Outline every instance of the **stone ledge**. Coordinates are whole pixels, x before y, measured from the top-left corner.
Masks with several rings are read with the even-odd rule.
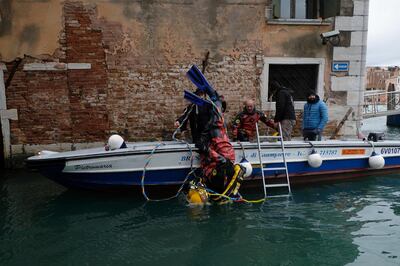
[[[312,19],[267,19],[267,23],[270,24],[275,25],[273,24],[280,25],[331,25],[332,23],[333,22],[328,20]]]
[[[60,152],[69,151],[80,149],[83,149],[100,147],[104,146],[104,142],[93,142],[89,143],[66,143],[44,144],[15,144],[11,145],[11,149],[12,157],[19,155],[25,155],[29,156],[33,155],[42,150],[48,150]]]
[[[13,109],[3,110],[0,109],[0,119],[5,119],[18,120],[18,114],[17,109]]]
[[[53,62],[50,62],[46,63],[29,63],[24,65],[23,70],[26,71],[64,71],[70,69],[91,69],[91,64],[89,63],[65,63]]]

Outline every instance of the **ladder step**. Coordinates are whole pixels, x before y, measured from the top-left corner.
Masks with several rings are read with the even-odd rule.
[[[286,168],[284,167],[279,167],[269,168],[265,167],[262,169],[271,171],[278,170],[285,170],[286,172]]]
[[[264,135],[260,136],[258,128],[258,123],[256,123],[257,142],[258,146],[258,152],[262,178],[264,194],[264,198],[285,197],[291,197],[291,192],[289,176],[286,159],[284,141],[282,134],[281,124],[279,122],[279,129],[280,135],[276,136],[268,136]],[[261,139],[265,139],[267,140],[271,139],[276,140],[280,142],[280,146],[282,157],[282,164],[277,165],[284,165],[284,167],[270,167],[264,167],[265,164],[269,166],[269,164],[263,162],[261,154],[262,150],[261,145]],[[266,171],[284,171],[286,174],[286,183],[278,183],[266,184],[266,181],[264,173]],[[278,188],[283,187],[287,188],[289,194],[282,194],[270,196],[267,195],[267,188]]]
[[[265,139],[281,139],[281,136],[259,136],[260,139],[264,138]]]
[[[282,183],[278,184],[269,184],[265,185],[266,188],[279,187],[287,187],[289,186],[288,183]]]
[[[267,198],[278,198],[287,197],[288,198],[293,196],[290,194],[283,194],[281,195],[275,195],[271,196],[267,195]]]

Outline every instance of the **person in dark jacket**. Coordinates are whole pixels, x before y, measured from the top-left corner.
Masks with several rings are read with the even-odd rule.
[[[199,106],[193,103],[191,103],[184,109],[183,113],[175,122],[175,127],[180,129],[182,133],[187,130],[187,126],[189,122],[190,129],[193,143],[198,143],[200,140],[200,134],[204,129],[204,125],[206,125],[209,118],[209,109],[204,106]],[[200,97],[204,97],[205,93],[198,89],[194,93]]]
[[[275,85],[274,90],[275,90],[276,106],[276,111],[274,121],[276,124],[281,123],[283,139],[289,141],[291,140],[291,135],[294,127],[296,123],[296,119],[293,99],[288,88],[280,85]],[[275,127],[278,128],[277,124]]]
[[[303,120],[302,124],[302,128],[304,140],[314,141],[315,140],[321,140],[321,136],[324,128],[328,120],[328,112],[326,104],[323,102],[315,92],[310,92],[307,97],[307,102],[304,106]]]
[[[243,111],[238,114],[234,119],[233,124],[233,132],[234,140],[244,141],[248,141],[255,136],[256,128],[256,122],[261,121],[266,125],[274,129],[274,125],[273,121],[269,120],[263,112],[259,111],[255,108],[255,104],[254,101],[249,99],[244,102],[244,107]]]

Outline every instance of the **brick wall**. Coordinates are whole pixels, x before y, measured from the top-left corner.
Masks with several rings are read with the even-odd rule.
[[[60,35],[60,48],[58,52],[59,57],[49,59],[69,63],[91,63],[91,70],[41,71],[23,71],[23,64],[37,62],[45,62],[39,58],[25,57],[16,72],[6,92],[8,109],[14,108],[18,110],[19,120],[11,122],[11,128],[12,144],[46,144],[68,142],[90,142],[103,140],[109,135],[109,125],[107,101],[107,74],[104,49],[102,45],[102,31],[93,27],[90,16],[94,16],[94,9],[86,9],[81,2],[67,2],[64,6],[64,18],[65,26],[63,31]],[[12,69],[13,64],[9,64],[7,69]],[[4,79],[8,78],[9,73],[7,71]]]
[[[105,54],[102,42],[102,31],[93,26],[91,17],[95,16],[95,9],[87,9],[81,2],[66,2],[64,6],[65,33],[66,45],[66,59],[67,63],[91,63],[91,70],[67,70],[68,91],[72,128],[71,136],[74,142],[96,141],[105,138],[108,134],[109,128],[109,124],[107,102],[107,71],[105,61]]]
[[[71,126],[70,107],[68,94],[67,77],[64,72],[28,72],[22,70],[23,64],[31,61],[27,58],[22,61],[11,82],[10,86],[6,89],[7,105],[9,109],[17,109],[19,118],[17,121],[11,121],[11,140],[12,144],[30,144],[28,143],[48,144],[60,142],[71,142]],[[8,69],[12,69],[13,64],[8,64]],[[10,72],[6,72],[5,79],[7,79]]]
[[[260,78],[264,56],[304,56],[302,49],[310,50],[306,56],[325,57],[329,51],[320,45],[319,34],[325,28],[305,26],[295,34],[307,36],[300,45],[288,40],[290,26],[271,26],[271,34],[280,33],[284,37],[269,39],[267,32],[264,15],[265,2],[253,1],[237,6],[233,4],[217,5],[211,0],[205,8],[196,2],[199,14],[207,13],[208,17],[192,14],[185,4],[168,5],[160,4],[154,8],[158,13],[154,15],[147,5],[135,2],[131,5],[141,5],[139,20],[128,17],[135,9],[131,8],[124,13],[129,15],[125,22],[135,27],[128,29],[121,23],[107,19],[99,15],[97,6],[79,1],[65,1],[62,8],[63,27],[59,35],[59,48],[46,58],[25,57],[6,92],[8,109],[18,109],[19,121],[11,121],[12,144],[38,144],[94,142],[105,141],[111,133],[120,133],[130,141],[170,139],[174,129],[173,122],[186,105],[183,95],[183,89],[195,90],[185,74],[192,63],[201,65],[207,51],[210,51],[206,75],[210,82],[228,102],[226,121],[230,122],[233,116],[242,109],[242,103],[245,98],[259,99]],[[24,63],[47,61],[71,63],[91,63],[91,70],[27,71],[22,70]],[[164,11],[170,14],[178,13],[182,16],[162,16]],[[211,9],[221,11],[212,18]],[[243,22],[236,19],[239,15],[248,18]],[[187,24],[193,19],[194,26]],[[220,13],[229,15],[219,17]]]

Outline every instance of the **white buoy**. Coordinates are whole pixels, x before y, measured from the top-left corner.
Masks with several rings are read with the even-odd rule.
[[[378,154],[377,154],[374,150],[368,160],[370,168],[375,169],[380,169],[384,167],[385,163],[385,161],[382,155]]]
[[[111,149],[109,150],[114,150],[126,147],[126,145],[123,138],[119,135],[115,134],[111,136],[110,136],[108,140],[108,147]]]
[[[252,169],[253,171],[251,163],[244,158],[239,162],[241,163],[238,163],[246,169],[245,175],[244,173],[244,177],[249,177],[252,173]]]
[[[313,149],[311,153],[308,157],[308,163],[311,167],[315,168],[319,168],[321,166],[323,161],[322,158],[319,153],[318,153]]]

